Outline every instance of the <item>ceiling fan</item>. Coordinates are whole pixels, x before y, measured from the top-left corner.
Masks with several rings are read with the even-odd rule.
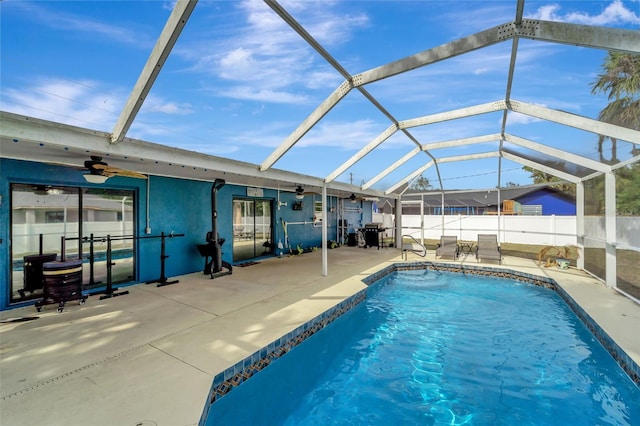
[[[50,195],[57,195],[64,194],[64,190],[61,188],[55,188],[50,185],[34,185],[32,188],[32,192],[37,195],[43,196]]]
[[[294,191],[295,193],[296,199],[302,200],[305,196],[314,195],[320,195],[320,193],[319,192],[309,191],[304,189],[301,185],[297,185]]]
[[[379,198],[378,197],[358,196],[356,196],[353,192],[348,198],[348,199],[351,203],[355,203],[358,201],[369,201],[378,202]]]
[[[86,180],[91,183],[104,183],[109,177],[120,176],[143,179],[147,179],[146,175],[136,172],[122,169],[115,167],[109,166],[106,162],[102,161],[102,157],[98,156],[91,156],[91,160],[86,160],[84,163],[84,168],[90,172],[83,175]]]

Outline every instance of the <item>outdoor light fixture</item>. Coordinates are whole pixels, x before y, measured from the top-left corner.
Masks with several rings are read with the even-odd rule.
[[[353,192],[349,198],[351,203],[356,203],[356,198],[355,194],[354,195]]]
[[[304,198],[304,189],[299,185],[298,185],[295,192],[296,192],[296,199],[300,200]]]
[[[97,184],[101,184],[105,183],[108,178],[108,176],[103,175],[99,174],[90,173],[86,174],[83,174],[84,179],[88,182],[90,183]]]

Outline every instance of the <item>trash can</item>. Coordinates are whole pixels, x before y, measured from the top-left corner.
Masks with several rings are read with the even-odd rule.
[[[68,261],[50,262],[44,263],[42,269],[44,287],[43,290],[43,300],[36,302],[36,308],[39,312],[44,304],[55,303],[59,304],[57,311],[62,312],[66,302],[73,300],[79,300],[82,306],[88,297],[82,294],[82,259]]]
[[[55,253],[48,253],[44,254],[23,256],[23,289],[20,293],[24,298],[24,292],[27,291],[31,293],[35,291],[43,288],[43,264],[47,262],[51,262],[56,260],[57,254]]]
[[[353,247],[357,246],[357,244],[356,233],[349,233],[348,236],[348,245],[349,247]]]

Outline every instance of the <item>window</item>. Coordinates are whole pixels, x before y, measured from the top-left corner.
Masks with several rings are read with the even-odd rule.
[[[65,219],[65,216],[63,211],[48,211],[50,212],[45,212],[45,223],[64,223]]]
[[[324,217],[322,206],[322,201],[314,201],[314,214],[313,218],[314,224],[320,224],[322,221]]]

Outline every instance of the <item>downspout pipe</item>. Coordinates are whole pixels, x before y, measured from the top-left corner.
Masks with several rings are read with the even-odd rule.
[[[218,243],[218,237],[217,214],[217,192],[226,184],[225,180],[217,178],[214,182],[211,189],[211,200],[212,222],[212,234],[209,243],[212,240]]]
[[[215,274],[221,272],[223,266],[221,246],[222,244],[218,236],[217,213],[217,192],[227,183],[222,179],[216,179],[213,184],[211,190],[211,200],[212,222],[212,231],[207,242],[213,246],[211,274]]]

